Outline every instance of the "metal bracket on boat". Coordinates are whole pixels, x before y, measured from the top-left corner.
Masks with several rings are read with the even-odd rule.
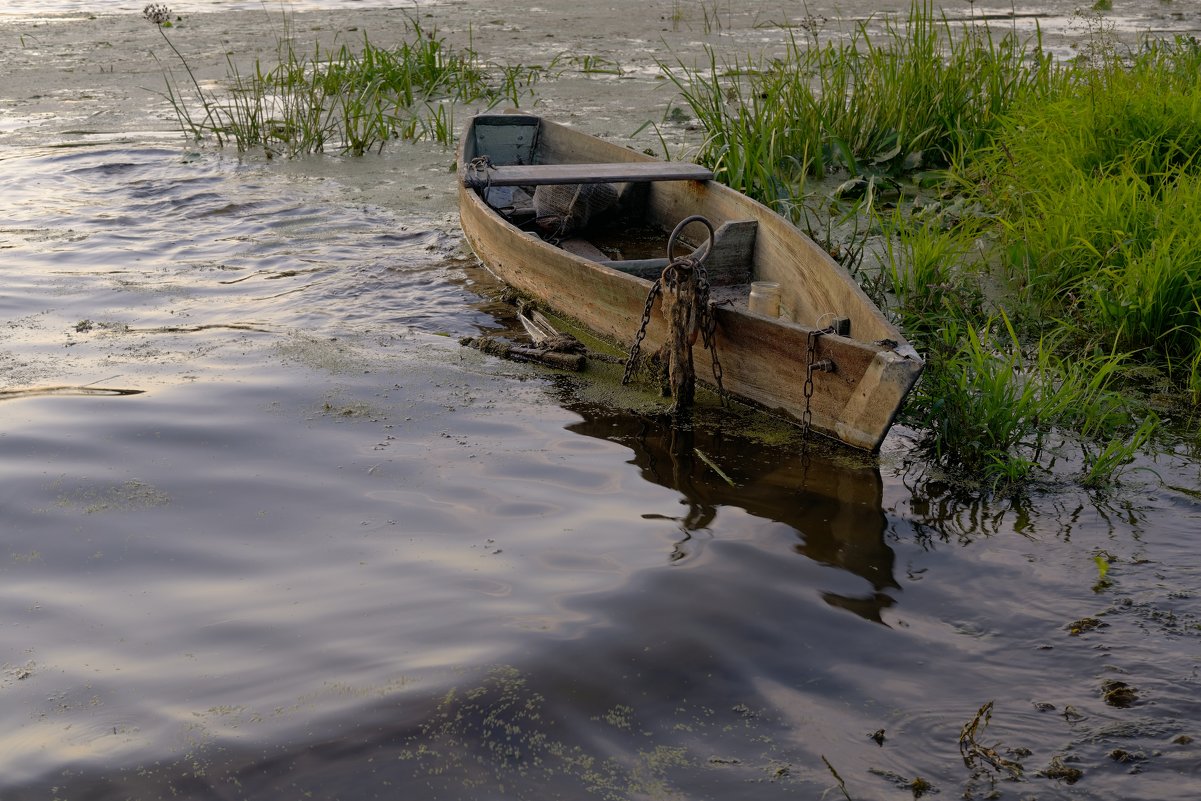
[[[823,329],[813,329],[809,331],[807,338],[807,356],[806,379],[803,387],[804,407],[801,418],[802,439],[807,441],[812,425],[811,402],[814,390],[813,376],[814,372],[834,372],[836,367],[833,361],[829,359],[817,359],[817,341],[821,336],[831,333],[836,333],[834,326]]]

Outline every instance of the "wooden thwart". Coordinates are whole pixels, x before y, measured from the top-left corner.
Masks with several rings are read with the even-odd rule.
[[[464,176],[464,184],[471,188],[490,186],[518,186],[596,183],[618,183],[689,180],[708,181],[714,177],[712,171],[702,166],[686,162],[639,162],[548,164],[495,166],[484,169],[468,169]]]
[[[703,257],[709,280],[712,284],[741,284],[750,280],[754,246],[758,223],[753,220],[730,220],[716,229],[712,253],[708,253],[708,243],[702,244],[694,255],[699,258]],[[666,257],[652,259],[622,260],[594,259],[605,265],[635,276],[652,280],[658,277],[669,263]]]

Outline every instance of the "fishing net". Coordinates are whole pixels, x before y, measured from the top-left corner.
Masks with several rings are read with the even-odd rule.
[[[618,193],[614,184],[602,183],[583,184],[540,185],[536,187],[533,199],[534,208],[539,225],[557,236],[564,236],[584,228],[597,217],[614,208],[618,202]]]

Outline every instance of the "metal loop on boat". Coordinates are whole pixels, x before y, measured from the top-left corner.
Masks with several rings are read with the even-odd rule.
[[[708,248],[705,255],[712,251],[715,233],[712,223],[703,216],[699,215],[692,215],[680,221],[675,227],[669,237],[667,249],[667,258],[669,263],[676,261],[673,253],[677,239],[685,228],[690,224],[696,222],[702,223],[708,231]]]

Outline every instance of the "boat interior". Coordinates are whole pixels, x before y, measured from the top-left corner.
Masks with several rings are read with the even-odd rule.
[[[488,204],[511,223],[563,249],[621,271],[649,279],[657,277],[668,263],[668,238],[674,225],[672,221],[660,222],[650,214],[646,197],[648,188],[646,183],[534,186],[490,187],[483,193]],[[757,222],[750,219],[720,223],[716,228],[712,248],[707,246],[705,229],[699,224],[681,231],[681,242],[692,250],[702,246],[711,283],[727,285],[749,283]]]
[[[508,222],[564,250],[616,270],[648,280],[657,279],[672,258],[691,253],[677,245],[675,253],[668,254],[669,235],[681,220],[700,211],[714,227],[712,239],[703,225],[691,224],[679,233],[680,244],[702,256],[713,302],[803,324],[819,320],[841,333],[850,329],[840,302],[813,309],[802,288],[806,282],[796,280],[792,259],[774,259],[766,268],[761,261],[765,235],[774,243],[771,253],[781,252],[778,233],[767,234],[758,220],[699,188],[698,181],[712,180],[712,171],[694,163],[645,160],[633,152],[562,126],[544,124],[537,116],[515,113],[478,116],[464,145],[462,181]],[[756,289],[776,296],[761,305]]]

